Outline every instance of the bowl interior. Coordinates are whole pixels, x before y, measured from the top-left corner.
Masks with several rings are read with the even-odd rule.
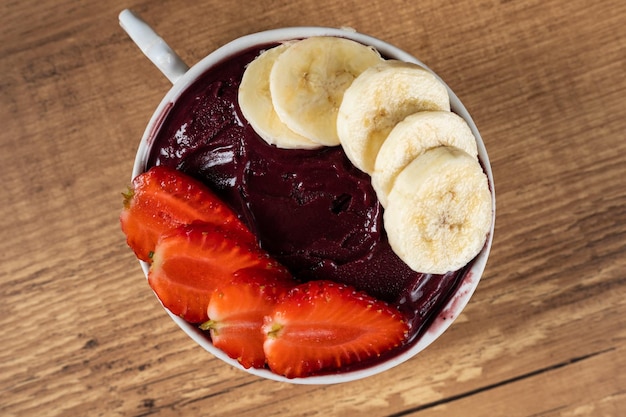
[[[492,172],[485,146],[475,124],[467,110],[452,90],[439,78],[446,85],[450,98],[451,110],[465,119],[476,137],[479,157],[489,181],[492,194],[492,207],[494,215],[490,233],[483,248],[462,280],[457,290],[417,342],[408,349],[386,361],[370,367],[339,374],[326,375],[289,379],[263,369],[246,369],[214,346],[200,330],[176,316],[168,312],[177,325],[196,342],[205,349],[228,364],[252,374],[272,380],[300,384],[331,384],[351,381],[377,374],[403,363],[424,349],[438,338],[455,320],[469,301],[478,284],[485,267],[492,243],[495,218],[495,197]],[[208,69],[224,60],[256,45],[314,36],[340,36],[375,47],[382,55],[394,59],[415,63],[429,70],[426,65],[410,54],[379,39],[350,30],[319,27],[295,27],[270,30],[244,36],[230,42],[211,53],[195,65],[175,83],[163,99],[152,116],[142,137],[136,156],[133,169],[132,178],[144,172],[153,141],[166,115],[181,94],[199,77]],[[148,266],[145,262],[140,262],[143,270],[147,277]]]

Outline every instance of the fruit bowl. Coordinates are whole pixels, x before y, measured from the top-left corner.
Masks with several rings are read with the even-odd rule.
[[[374,48],[385,58],[416,64],[431,72],[423,63],[409,53],[376,38],[347,29],[316,27],[294,27],[277,29],[246,35],[225,44],[188,69],[176,55],[139,20],[125,11],[120,17],[121,25],[157,66],[174,84],[163,98],[150,120],[141,139],[133,166],[132,179],[149,169],[149,159],[155,145],[155,138],[163,128],[165,120],[182,95],[208,70],[232,57],[259,45],[270,45],[292,40],[323,36],[345,38]],[[411,359],[441,336],[463,310],[476,288],[486,265],[492,242],[495,214],[495,197],[491,167],[483,141],[469,113],[455,94],[440,78],[433,73],[446,88],[450,101],[450,110],[465,120],[476,140],[478,158],[488,180],[491,199],[492,220],[487,238],[480,252],[466,269],[454,292],[421,333],[418,339],[405,348],[383,361],[342,372],[317,375],[299,378],[287,378],[263,368],[246,368],[212,344],[210,338],[197,326],[166,310],[176,324],[198,344],[213,355],[232,366],[254,375],[272,380],[298,384],[333,384],[357,380],[383,372]],[[150,266],[146,262],[140,261],[141,266],[147,277]]]

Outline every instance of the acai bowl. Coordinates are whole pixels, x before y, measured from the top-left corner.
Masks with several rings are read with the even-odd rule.
[[[463,310],[476,288],[484,270],[491,247],[495,217],[495,197],[492,174],[486,149],[472,118],[453,91],[417,58],[379,39],[347,29],[316,27],[281,28],[243,36],[220,47],[189,69],[138,17],[125,10],[120,16],[121,25],[173,84],[152,116],[141,139],[132,171],[133,182],[157,166],[178,171],[207,187],[255,237],[263,252],[287,270],[296,285],[331,282],[350,289],[366,305],[389,311],[404,324],[403,335],[380,350],[345,354],[334,367],[325,365],[303,375],[272,366],[272,361],[251,365],[215,346],[211,339],[216,328],[211,317],[188,319],[155,290],[164,307],[176,324],[204,349],[233,367],[267,379],[298,384],[332,384],[356,380],[383,372],[412,358],[440,337]],[[332,42],[315,46],[328,53],[336,39],[359,44],[375,54],[365,51],[365,63],[352,78],[335,84],[341,91],[330,126],[343,123],[344,141],[322,132],[323,140],[313,141],[305,128],[283,141],[273,127],[251,121],[271,110],[256,108],[268,93],[240,91],[248,67],[267,51],[286,49],[309,39]],[[419,77],[425,77],[424,100],[391,121],[384,135],[404,144],[402,132],[422,132],[417,140],[422,146],[420,151],[406,144],[395,150],[384,149],[386,140],[372,148],[361,144],[377,140],[356,134],[351,111],[346,111],[348,90],[352,86],[353,107],[368,101],[363,95],[376,96],[364,87],[358,91],[355,81],[369,69],[373,80],[389,68],[419,67]],[[447,190],[436,198],[447,199],[464,192],[465,200],[482,194],[481,209],[472,214],[480,224],[466,234],[456,232],[463,225],[437,214],[455,239],[449,250],[459,252],[458,261],[426,262],[411,230],[418,211],[435,205],[421,206],[424,196],[431,196],[432,175],[450,171],[446,181],[460,181],[468,165],[480,184],[479,190]],[[308,99],[290,105],[288,99],[285,118],[300,117],[307,112]],[[267,339],[277,333],[276,319],[266,316],[258,331]],[[457,148],[456,135],[467,135],[471,135],[470,157]],[[151,259],[139,260],[146,277],[155,269]],[[328,348],[330,336],[319,329],[320,351]],[[447,133],[432,138],[431,129],[442,122]],[[423,199],[412,199],[417,178],[424,178],[424,188],[415,192]],[[292,300],[290,314],[309,310]],[[314,349],[317,341],[311,338],[300,350]],[[395,159],[390,163],[379,163],[371,155]],[[278,95],[298,89],[297,84],[274,93]],[[260,72],[247,77],[253,81],[268,75]],[[274,74],[279,83],[290,75]],[[447,160],[454,161],[448,168],[438,168]],[[480,235],[480,239],[467,240],[465,235]],[[444,91],[446,103],[436,104]],[[367,334],[368,323],[357,325]],[[320,114],[333,113],[311,109]]]

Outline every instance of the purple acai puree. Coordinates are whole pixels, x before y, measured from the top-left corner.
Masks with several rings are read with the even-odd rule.
[[[309,150],[285,150],[269,145],[258,136],[242,115],[237,100],[239,84],[246,65],[256,57],[263,48],[259,47],[234,56],[209,70],[185,92],[169,110],[155,138],[147,166],[164,165],[176,168],[202,181],[217,193],[232,208],[257,236],[262,247],[289,269],[298,280],[328,279],[351,285],[376,297],[398,306],[412,326],[411,340],[415,340],[427,321],[442,308],[457,285],[465,270],[455,271],[442,276],[416,273],[400,260],[390,248],[383,225],[383,210],[371,185],[369,176],[353,166],[340,146]]]

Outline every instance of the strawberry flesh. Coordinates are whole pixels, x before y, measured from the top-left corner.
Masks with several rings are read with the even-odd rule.
[[[150,263],[158,238],[169,230],[180,225],[198,221],[219,225],[241,234],[241,239],[255,241],[255,237],[243,224],[229,207],[224,203],[206,186],[193,178],[174,169],[162,166],[155,166],[148,171],[139,175],[133,180],[132,185],[124,196],[124,207],[120,217],[121,227],[127,239],[127,243],[139,259]]]
[[[272,312],[264,321],[263,330],[266,336],[264,347],[267,363],[272,371],[290,378],[305,377],[318,373],[335,371],[342,367],[380,355],[402,344],[408,335],[409,326],[398,311],[389,305],[351,287],[329,281],[320,280],[298,285],[281,298]]]
[[[189,225],[182,225],[161,236],[156,246],[151,267],[148,276],[148,282],[164,306],[173,313],[192,323],[199,323],[208,320],[207,309],[212,293],[217,289],[231,282],[237,271],[245,268],[268,269],[277,268],[277,263],[254,242],[242,240],[238,232],[211,224],[195,222]]]
[[[172,313],[191,323],[202,323],[199,328],[209,331],[213,344],[247,368],[261,368],[268,366],[274,373],[294,378],[339,371],[352,364],[377,357],[405,342],[410,327],[396,308],[348,285],[322,280],[298,284],[287,269],[260,247],[255,237],[228,207],[207,187],[188,176],[171,168],[156,166],[135,178],[128,193],[124,194],[124,209],[119,219],[128,243],[138,258],[151,263],[147,281],[163,305]]]
[[[262,327],[265,316],[270,314],[281,295],[295,285],[295,281],[279,270],[273,269],[262,270],[255,268],[247,268],[244,274],[240,274],[229,284],[215,291],[210,300],[208,311],[209,320],[199,327],[204,330],[210,330],[211,338],[214,346],[222,350],[230,357],[237,360],[244,368],[263,368],[265,364],[265,355],[263,350],[264,336],[262,332]]]

